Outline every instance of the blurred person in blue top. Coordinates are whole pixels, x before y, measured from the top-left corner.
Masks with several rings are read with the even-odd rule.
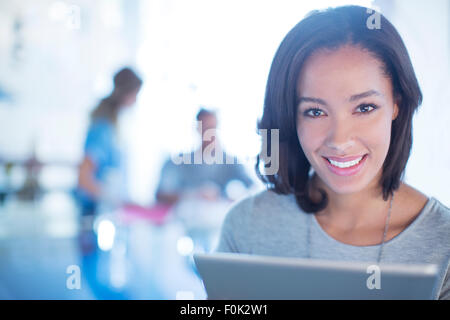
[[[100,101],[99,105],[95,108],[91,114],[91,122],[87,134],[84,146],[84,156],[79,169],[77,192],[77,197],[81,210],[81,215],[88,218],[81,220],[92,224],[94,215],[97,213],[99,205],[103,203],[119,203],[121,199],[115,194],[110,192],[112,176],[118,177],[123,176],[124,169],[122,156],[117,139],[117,125],[119,114],[121,111],[134,105],[138,94],[142,85],[142,81],[132,69],[126,67],[117,72],[114,77],[114,88],[110,95]]]

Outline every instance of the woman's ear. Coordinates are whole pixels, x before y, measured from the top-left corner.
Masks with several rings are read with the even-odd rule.
[[[401,105],[401,103],[402,99],[400,94],[394,94],[394,108],[392,117],[392,121],[394,121],[397,117],[399,113],[399,105]]]
[[[394,105],[394,110],[392,120],[393,121],[397,118],[399,111],[398,105],[396,102]]]

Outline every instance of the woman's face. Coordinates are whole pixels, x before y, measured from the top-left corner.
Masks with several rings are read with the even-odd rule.
[[[391,124],[399,112],[394,100],[391,80],[383,74],[382,63],[368,52],[353,46],[344,46],[333,51],[321,50],[312,55],[305,63],[299,78],[297,89],[299,100],[297,115],[297,133],[301,147],[323,186],[333,192],[341,194],[351,193],[363,190],[371,184],[377,185],[382,173],[382,167],[390,145]],[[340,158],[367,155],[358,164],[346,163],[350,168],[342,169],[333,165],[325,158],[334,157]],[[336,159],[342,163],[346,159]]]
[[[137,96],[140,90],[140,88],[138,88],[125,95],[122,102],[123,107],[128,107],[132,106],[136,103],[137,99]]]

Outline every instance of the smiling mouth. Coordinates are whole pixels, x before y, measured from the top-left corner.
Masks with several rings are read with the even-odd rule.
[[[368,154],[365,154],[361,156],[350,161],[338,161],[330,159],[326,157],[322,157],[325,159],[333,166],[337,168],[344,169],[353,167],[359,164],[367,155]]]

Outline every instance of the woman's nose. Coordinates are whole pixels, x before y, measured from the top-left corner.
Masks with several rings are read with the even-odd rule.
[[[336,153],[340,155],[346,155],[348,150],[352,150],[354,143],[354,130],[352,124],[347,121],[339,120],[335,120],[329,130],[329,135],[328,133],[326,144],[328,148],[335,150]]]

